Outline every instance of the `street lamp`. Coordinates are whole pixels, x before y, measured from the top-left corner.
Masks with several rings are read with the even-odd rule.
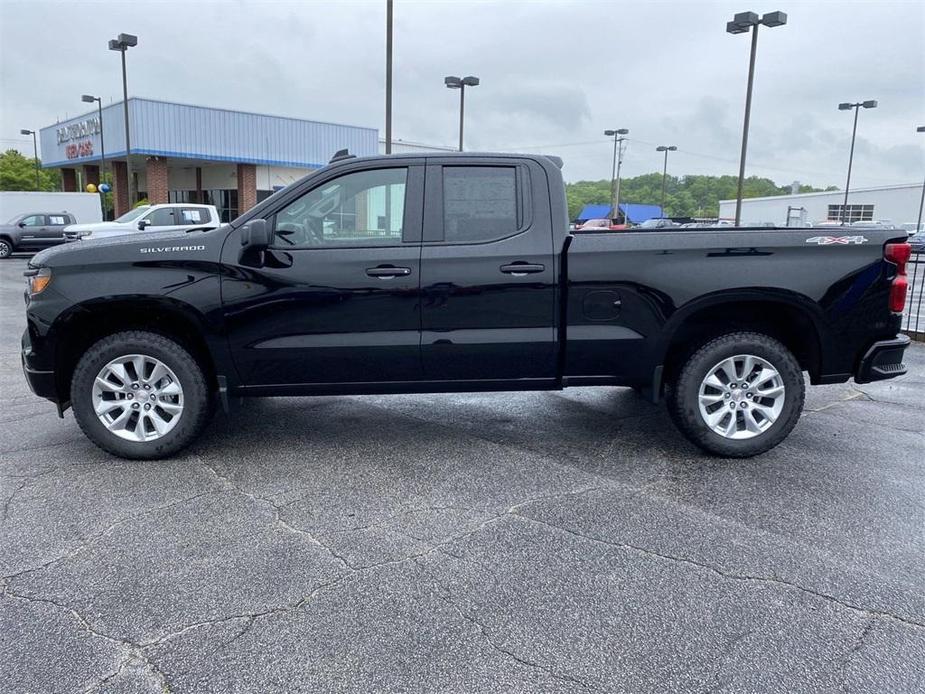
[[[846,221],[849,191],[855,141],[858,119],[859,108],[866,108],[864,109],[876,108],[879,103],[875,100],[868,100],[863,102],[851,103],[846,102],[838,104],[838,109],[844,111],[853,109],[855,113],[854,118],[852,135],[844,200],[841,217],[841,222],[844,226]]]
[[[612,212],[612,216],[615,220],[619,214],[620,184],[620,168],[622,164],[623,143],[627,138],[619,136],[628,134],[629,130],[624,128],[623,129],[605,130],[603,135],[614,138],[614,149],[611,186],[612,202],[613,207]]]
[[[661,201],[662,217],[666,216],[665,211],[666,189],[667,166],[668,154],[671,151],[676,151],[677,147],[673,145],[669,146],[658,146],[656,149],[657,152],[664,152],[664,157],[663,176]]]
[[[480,82],[479,78],[474,76],[469,76],[462,78],[454,76],[447,76],[445,79],[445,85],[447,88],[460,90],[460,106],[459,129],[459,152],[463,151],[463,143],[464,101],[465,87],[469,86],[471,87],[478,86]]]
[[[40,185],[39,162],[37,154],[37,147],[36,130],[21,129],[21,135],[31,135],[33,139],[34,153],[34,159],[36,182],[36,191],[40,191]]]
[[[137,46],[137,36],[120,33],[117,38],[109,41],[108,45],[110,50],[121,52],[122,77],[123,85],[123,103],[125,130],[126,164],[129,197],[128,202],[129,208],[133,205],[136,195],[130,153],[130,136],[127,89],[126,64],[126,52],[128,48]]]
[[[105,165],[105,148],[103,128],[103,119],[102,112],[101,97],[84,94],[81,98],[84,103],[92,103],[96,102],[98,106],[99,121],[101,145],[100,170],[100,177],[102,183],[102,176]]]
[[[922,195],[921,196],[916,228],[916,233],[920,233],[921,231],[923,211],[923,207],[925,207],[925,183],[923,183]],[[925,133],[925,126],[921,126],[917,127],[917,133]]]
[[[753,85],[758,33],[759,25],[774,27],[785,25],[787,21],[787,16],[785,12],[775,11],[763,15],[760,19],[755,12],[744,12],[735,14],[733,20],[727,23],[726,28],[727,33],[734,34],[747,33],[751,28],[752,36],[748,77],[739,172],[736,203],[735,226],[740,226],[745,165]]]

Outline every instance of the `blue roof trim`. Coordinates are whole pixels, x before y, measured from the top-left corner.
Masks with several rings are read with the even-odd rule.
[[[327,165],[319,163],[271,160],[190,153],[185,153],[148,149],[134,149],[130,152],[135,155],[161,156],[180,159],[198,159],[209,161],[265,165],[285,166],[295,168],[318,169]],[[52,162],[42,162],[42,168],[69,167],[88,164],[93,165],[99,163],[101,157],[95,156]],[[125,151],[106,153],[106,161],[127,155]]]

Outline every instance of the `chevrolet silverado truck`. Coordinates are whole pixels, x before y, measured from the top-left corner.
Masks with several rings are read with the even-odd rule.
[[[693,443],[716,456],[747,457],[766,451],[786,438],[802,413],[806,373],[811,384],[887,379],[906,373],[901,359],[910,340],[899,332],[909,252],[905,231],[870,229],[683,229],[569,234],[565,190],[557,157],[503,154],[413,154],[357,158],[340,152],[329,165],[295,182],[221,228],[145,234],[70,244],[36,254],[27,270],[27,327],[21,343],[24,372],[33,392],[56,403],[60,415],[70,406],[83,433],[104,450],[125,458],[156,458],[174,454],[200,434],[215,406],[227,408],[230,397],[529,390],[555,390],[573,386],[629,386],[653,401],[665,399],[673,422]]]

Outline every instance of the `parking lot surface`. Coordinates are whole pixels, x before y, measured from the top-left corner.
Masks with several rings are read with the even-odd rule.
[[[105,455],[82,436],[70,412],[59,420],[52,406],[30,394],[19,367],[24,258],[0,262],[0,689],[15,692],[97,691],[104,692],[760,692],[914,692],[925,687],[925,345],[916,344],[907,352],[908,376],[879,384],[816,387],[808,390],[807,411],[788,440],[752,461],[704,457],[675,431],[662,408],[638,400],[630,390],[607,388],[534,393],[291,398],[248,401],[228,415],[218,413],[200,442],[176,459],[134,463]]]

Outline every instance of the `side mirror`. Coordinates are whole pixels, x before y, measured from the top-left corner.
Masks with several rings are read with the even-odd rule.
[[[150,225],[150,221],[146,219],[141,219],[137,224],[137,228],[141,231],[145,229],[146,227]]]
[[[25,222],[21,222],[23,221],[19,222],[17,226],[20,228],[25,228]]]
[[[241,240],[241,244],[246,250],[261,251],[269,247],[270,243],[270,230],[269,225],[265,219],[253,219],[242,227]]]

